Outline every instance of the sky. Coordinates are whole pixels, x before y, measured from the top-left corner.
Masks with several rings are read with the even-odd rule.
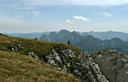
[[[116,31],[127,32],[128,34],[128,0],[0,0],[0,32],[7,32],[11,33],[15,32],[22,33],[39,32],[58,31],[64,29],[72,31],[82,31],[80,32],[89,31]]]

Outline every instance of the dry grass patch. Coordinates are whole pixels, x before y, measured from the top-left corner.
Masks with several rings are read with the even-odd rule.
[[[58,71],[53,68],[47,64],[45,64],[45,63],[38,60],[31,59],[31,58],[26,56],[19,53],[16,53],[0,51],[0,82],[81,82],[73,76],[69,74],[65,74],[64,72]]]

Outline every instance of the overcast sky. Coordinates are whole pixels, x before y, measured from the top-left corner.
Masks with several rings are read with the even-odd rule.
[[[66,29],[72,31],[117,31],[128,32],[128,0],[0,0],[0,32],[23,32],[21,33],[28,32],[38,32],[53,31],[57,31],[62,29]]]

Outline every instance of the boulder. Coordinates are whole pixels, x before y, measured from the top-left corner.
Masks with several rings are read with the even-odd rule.
[[[28,56],[34,59],[39,59],[39,57],[33,52],[28,52]]]
[[[11,51],[16,52],[17,52],[23,49],[23,46],[19,43],[14,45],[12,47],[12,44],[9,48]]]

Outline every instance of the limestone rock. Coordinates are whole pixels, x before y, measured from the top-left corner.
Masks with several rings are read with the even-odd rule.
[[[75,58],[77,59],[76,54],[75,56],[75,52],[74,52],[70,49],[67,49],[60,51],[60,53],[59,53],[54,50],[52,50],[52,52],[48,55],[46,56],[47,62],[55,67],[60,69],[60,68],[65,71],[69,73],[71,73],[75,75],[76,77],[80,79],[84,82],[109,82],[101,72],[98,64],[95,63],[92,58],[88,58],[84,57],[83,53],[79,55],[78,54],[78,58],[80,57],[81,58],[79,62],[77,61],[73,61],[74,57]]]

